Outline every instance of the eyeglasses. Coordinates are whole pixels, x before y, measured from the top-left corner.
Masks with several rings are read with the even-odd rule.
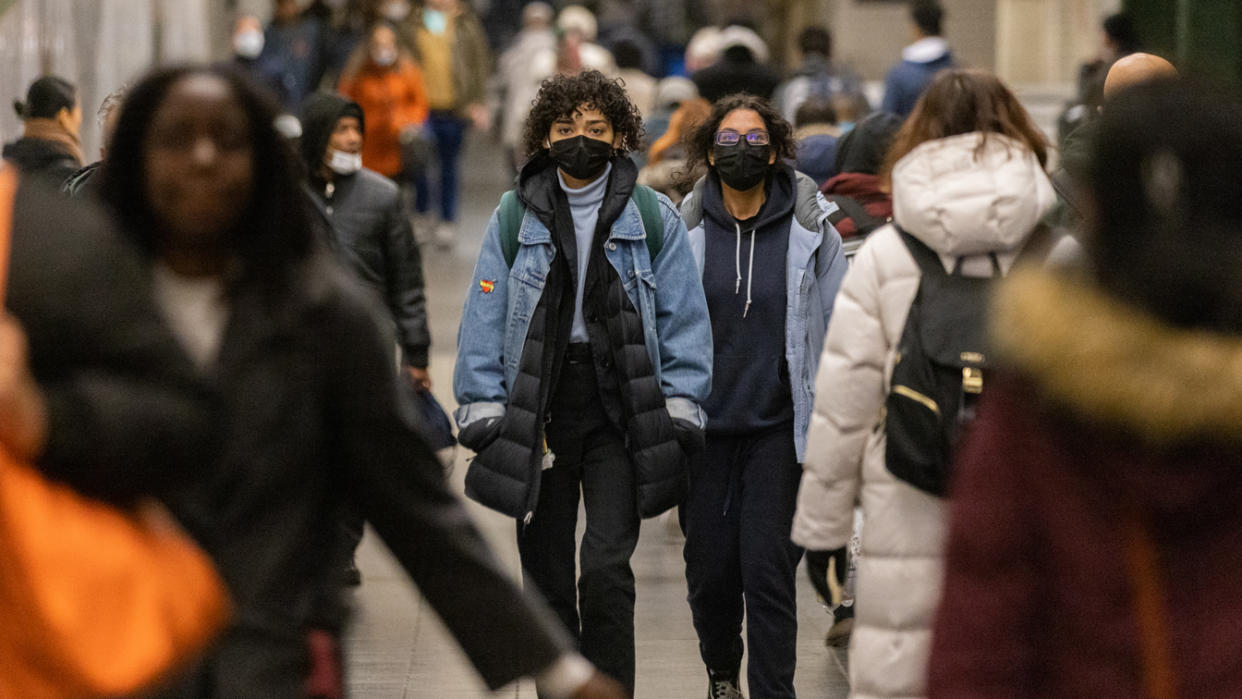
[[[737,144],[743,137],[743,135],[733,130],[726,129],[716,132],[715,137],[715,144],[721,146],[732,146]],[[769,132],[760,130],[755,130],[745,133],[744,137],[748,144],[756,146],[768,145],[770,142]]]

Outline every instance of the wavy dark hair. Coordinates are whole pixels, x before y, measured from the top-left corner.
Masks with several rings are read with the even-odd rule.
[[[680,176],[683,184],[691,184],[712,167],[707,160],[714,146],[715,134],[728,114],[737,110],[752,110],[759,114],[769,134],[770,147],[777,157],[777,163],[784,159],[794,159],[796,146],[792,127],[768,100],[744,92],[725,96],[713,105],[710,116],[687,135],[684,142],[687,153],[687,170]]]
[[[288,142],[278,134],[273,124],[280,110],[272,98],[245,75],[228,66],[189,65],[159,70],[148,75],[129,92],[122,106],[109,152],[100,174],[100,194],[115,213],[124,231],[149,255],[155,256],[161,231],[147,196],[147,139],[153,117],[175,85],[186,78],[203,74],[223,80],[246,114],[253,153],[253,191],[249,201],[237,203],[245,209],[229,239],[242,263],[241,282],[258,281],[277,289],[300,263],[310,258],[317,248],[309,205],[297,179],[299,164]]]
[[[579,107],[585,105],[597,109],[608,119],[617,135],[621,137],[619,152],[626,153],[636,150],[641,146],[643,136],[642,117],[625,92],[623,80],[610,80],[597,70],[588,70],[576,75],[558,75],[543,81],[525,125],[523,140],[525,153],[534,154],[546,149],[544,145],[556,120],[572,115]]]

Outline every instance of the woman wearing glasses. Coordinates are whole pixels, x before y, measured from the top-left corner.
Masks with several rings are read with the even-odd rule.
[[[839,236],[828,222],[829,207],[810,178],[796,172],[785,161],[793,156],[792,128],[767,101],[746,94],[719,100],[707,121],[689,137],[689,162],[707,167],[681,208],[702,273],[714,338],[713,390],[704,406],[708,416],[706,451],[690,468],[691,483],[683,517],[689,599],[703,659],[709,674],[709,698],[740,698],[739,677],[743,646],[740,632],[745,604],[750,651],[748,681],[752,696],[768,699],[794,697],[796,631],[795,570],[802,551],[789,541],[812,401],[811,387],[834,298],[846,269]]]

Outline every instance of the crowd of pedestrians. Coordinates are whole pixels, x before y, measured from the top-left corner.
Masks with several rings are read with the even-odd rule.
[[[1106,50],[1087,66],[1055,147],[1000,77],[955,63],[939,2],[909,2],[910,37],[874,106],[823,25],[802,30],[792,70],[781,72],[747,16],[694,17],[689,3],[520,4],[507,31],[463,0],[273,1],[270,23],[248,14],[232,18],[232,56],[217,64],[160,68],[111,93],[96,112],[104,136],[99,161],[88,164],[78,138],[84,108],[71,81],[49,74],[14,103],[24,125],[0,167],[0,238],[8,315],[0,324],[0,457],[34,462],[42,475],[128,514],[137,502],[157,501],[215,565],[232,604],[230,621],[209,644],[181,650],[142,697],[344,697],[345,588],[363,583],[352,556],[370,522],[493,690],[522,676],[535,678],[541,698],[633,697],[637,675],[634,555],[642,519],[674,513],[684,538],[686,593],[710,699],[792,699],[797,661],[797,570],[802,560],[833,621],[829,645],[847,645],[853,697],[1229,696],[1242,689],[1235,639],[1237,439],[1242,178],[1242,101],[1179,76],[1169,61],[1143,52],[1124,14],[1105,20]],[[450,487],[440,438],[418,413],[433,405],[423,255],[456,245],[462,147],[470,130],[498,139],[516,176],[486,225],[461,314],[452,384],[458,441],[471,452],[464,495],[513,519],[524,589],[505,574]]]

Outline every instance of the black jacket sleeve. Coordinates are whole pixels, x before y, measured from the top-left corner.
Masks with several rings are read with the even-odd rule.
[[[66,481],[93,496],[124,501],[142,495],[157,495],[186,475],[194,473],[210,458],[212,398],[153,306],[147,271],[137,250],[118,237],[95,207],[65,199],[54,191],[24,182],[15,203],[6,307],[26,329],[32,372],[45,394],[49,411],[49,437],[39,464],[49,476]]]
[[[428,324],[421,257],[408,216],[397,195],[385,213],[385,255],[386,301],[395,322],[406,364],[420,368],[428,367],[430,336]]]
[[[490,688],[495,689],[521,676],[530,676],[548,667],[570,647],[569,639],[542,603],[524,595],[501,568],[458,497],[448,490],[441,467],[432,452],[416,435],[402,411],[398,384],[385,353],[387,333],[359,306],[343,310],[326,340],[335,350],[335,365],[329,375],[336,379],[329,393],[330,428],[340,453],[337,459],[356,505],[398,559],[447,626]]]

